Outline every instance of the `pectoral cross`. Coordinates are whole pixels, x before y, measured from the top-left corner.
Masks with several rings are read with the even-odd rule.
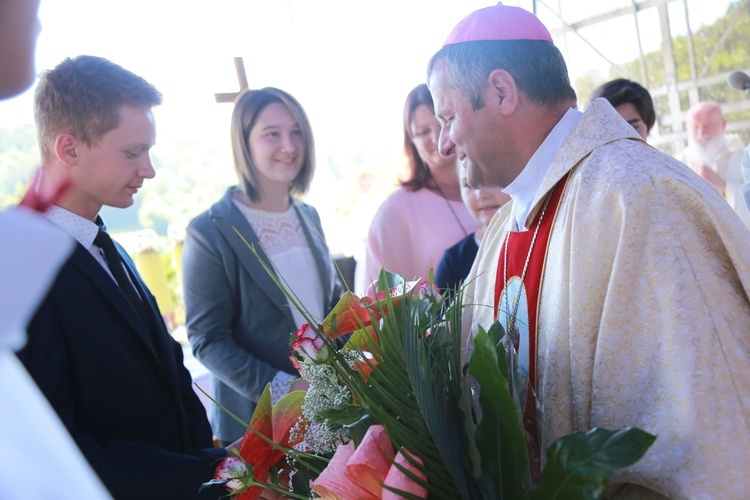
[[[233,93],[215,93],[215,99],[217,103],[225,103],[227,102],[232,103],[241,92],[249,88],[246,74],[242,57],[235,57],[234,62],[238,80],[240,85],[240,91]]]

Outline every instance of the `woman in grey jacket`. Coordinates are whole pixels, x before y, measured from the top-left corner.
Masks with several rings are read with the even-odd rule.
[[[314,143],[308,119],[300,104],[288,93],[272,87],[240,93],[235,103],[231,126],[233,153],[239,182],[208,210],[193,220],[188,227],[183,257],[184,291],[188,337],[195,355],[212,373],[214,399],[248,423],[266,385],[272,382],[272,400],[276,400],[285,394],[298,376],[290,361],[289,336],[305,322],[301,314],[292,307],[237,232],[258,250],[265,262],[271,266],[313,316],[321,320],[337,302],[341,290],[316,209],[295,198],[307,191],[314,173]],[[212,409],[211,421],[214,433],[221,443],[232,443],[246,430],[217,406]]]

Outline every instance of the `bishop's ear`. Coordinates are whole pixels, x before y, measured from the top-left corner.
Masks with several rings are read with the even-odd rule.
[[[61,162],[67,165],[75,165],[79,159],[77,147],[80,142],[76,137],[69,133],[58,134],[55,138],[54,149],[55,154]]]
[[[507,70],[497,69],[491,72],[488,78],[488,86],[489,96],[485,96],[485,104],[497,106],[502,114],[508,116],[514,113],[518,103],[518,90],[515,80]]]

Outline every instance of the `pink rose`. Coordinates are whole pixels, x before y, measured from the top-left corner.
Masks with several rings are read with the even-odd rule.
[[[316,364],[322,364],[328,362],[331,358],[332,353],[329,347],[318,332],[306,323],[293,335],[297,338],[291,345],[291,350],[299,355],[304,361]]]

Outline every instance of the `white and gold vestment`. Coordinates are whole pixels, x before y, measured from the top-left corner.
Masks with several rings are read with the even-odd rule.
[[[566,173],[571,172],[551,232],[541,287],[538,321],[538,396],[543,407],[542,448],[570,432],[598,427],[613,429],[634,425],[659,436],[641,461],[618,474],[612,483],[635,483],[674,498],[746,498],[750,493],[750,298],[750,232],[718,192],[683,164],[637,140],[638,136],[607,103],[596,101],[591,104],[556,155],[538,191],[526,225],[533,220],[548,192]],[[483,240],[465,292],[464,330],[468,342],[479,324],[487,327],[492,323],[496,273],[505,232],[512,226],[507,206],[496,215]]]

